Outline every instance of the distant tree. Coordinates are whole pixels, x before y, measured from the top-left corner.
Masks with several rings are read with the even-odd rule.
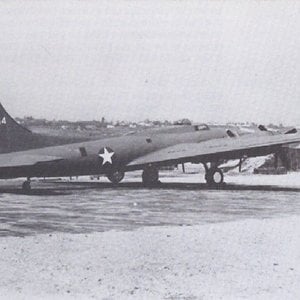
[[[192,125],[192,123],[189,119],[185,118],[184,119],[178,120],[174,122],[174,125]]]

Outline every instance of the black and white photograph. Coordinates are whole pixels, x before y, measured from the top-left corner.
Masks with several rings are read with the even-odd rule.
[[[73,299],[126,300],[212,300],[219,299],[300,300],[300,1],[294,0],[0,0],[0,300],[69,300]]]

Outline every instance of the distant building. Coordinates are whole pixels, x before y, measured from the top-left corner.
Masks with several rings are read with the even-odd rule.
[[[144,120],[146,121],[138,122],[139,127],[140,126],[147,127],[149,127],[153,126],[153,123],[150,121],[148,120]]]
[[[97,126],[95,125],[86,125],[85,128],[87,130],[96,130],[97,128]]]

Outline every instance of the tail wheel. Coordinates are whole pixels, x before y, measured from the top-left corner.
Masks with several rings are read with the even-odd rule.
[[[112,173],[107,175],[107,177],[113,184],[117,184],[121,182],[123,179],[125,175],[125,173],[121,171],[116,171]]]
[[[218,168],[212,168],[214,169],[209,169],[206,174],[205,177],[206,180],[208,185],[212,186],[215,185],[215,186],[220,185],[224,183],[224,175],[222,170]]]
[[[159,172],[157,168],[148,168],[144,170],[142,174],[142,178],[143,184],[147,186],[151,186],[156,184],[159,183]]]

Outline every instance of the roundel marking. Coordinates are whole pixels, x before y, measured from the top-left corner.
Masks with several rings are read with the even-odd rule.
[[[105,147],[100,150],[98,155],[102,160],[102,166],[107,165],[111,165],[113,164],[113,160],[115,155],[114,151],[110,148],[109,147]]]

